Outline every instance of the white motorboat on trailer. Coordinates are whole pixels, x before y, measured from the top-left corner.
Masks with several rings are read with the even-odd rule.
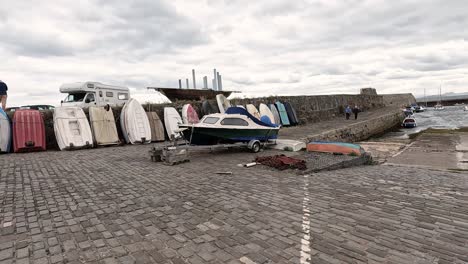
[[[232,143],[256,141],[265,142],[269,140],[276,140],[280,127],[273,124],[267,124],[259,120],[253,116],[245,109],[238,107],[230,107],[225,114],[213,114],[205,116],[198,124],[182,124],[178,126],[181,128],[187,128],[182,131],[186,140],[187,140],[194,145],[214,145],[222,143]]]

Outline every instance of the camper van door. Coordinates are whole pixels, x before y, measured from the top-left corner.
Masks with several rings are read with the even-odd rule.
[[[96,96],[94,92],[88,92],[85,98],[84,105],[84,107],[94,106],[98,105],[96,103]]]

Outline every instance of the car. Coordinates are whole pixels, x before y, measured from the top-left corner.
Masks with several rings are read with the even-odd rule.
[[[41,110],[51,110],[55,109],[55,106],[49,105],[27,105],[19,107],[22,109],[26,109]]]

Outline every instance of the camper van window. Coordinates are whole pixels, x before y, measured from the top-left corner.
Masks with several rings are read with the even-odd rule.
[[[127,100],[128,98],[128,94],[126,93],[118,93],[118,99],[121,100]]]
[[[106,92],[106,97],[113,97],[113,92]]]
[[[90,101],[88,102],[94,102],[95,100],[95,98],[94,93],[90,93],[87,95],[87,99]]]
[[[64,101],[67,102],[81,102],[83,101],[86,94],[87,93],[70,93],[65,99]]]
[[[103,95],[102,91],[99,91],[99,97],[103,97]]]
[[[240,126],[248,126],[248,122],[242,119],[238,118],[226,118],[221,121],[222,126],[223,125],[227,125]]]

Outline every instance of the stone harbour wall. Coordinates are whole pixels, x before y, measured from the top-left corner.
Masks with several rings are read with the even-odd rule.
[[[300,123],[304,124],[313,123],[325,120],[328,120],[344,113],[344,110],[347,105],[357,105],[364,111],[374,108],[379,108],[384,107],[383,97],[379,95],[320,95],[318,96],[286,96],[261,98],[243,99],[235,99],[231,100],[231,104],[236,105],[238,104],[243,105],[251,103],[258,107],[260,103],[270,104],[277,101],[288,102],[294,107],[300,120]]]
[[[383,99],[383,103],[387,106],[404,107],[413,103],[417,103],[415,97],[410,93],[406,93],[408,94],[384,94],[382,95]]]
[[[365,120],[357,123],[351,124],[343,128],[334,129],[323,132],[322,133],[308,136],[306,138],[300,139],[306,142],[315,141],[328,141],[351,142],[356,142],[366,140],[373,136],[379,135],[384,133],[391,129],[400,124],[404,118],[403,112],[400,109],[396,108],[386,114],[374,118]]]

